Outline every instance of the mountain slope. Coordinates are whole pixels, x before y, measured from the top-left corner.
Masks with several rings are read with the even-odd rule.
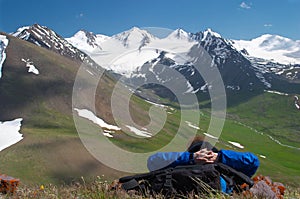
[[[120,110],[121,114],[113,115],[112,104],[112,95],[115,90],[116,81],[98,66],[83,63],[76,59],[71,59],[50,50],[4,33],[10,42],[5,51],[7,56],[3,65],[2,76],[0,80],[0,121],[5,121],[17,118],[23,118],[20,132],[24,137],[22,141],[0,152],[1,164],[1,172],[20,178],[25,183],[67,183],[84,175],[87,179],[92,176],[103,175],[110,179],[118,178],[123,173],[104,165],[88,152],[79,136],[79,130],[89,133],[94,129],[99,137],[105,140],[107,135],[116,145],[129,150],[142,152],[160,148],[170,141],[176,132],[177,126],[172,122],[177,119],[177,115],[169,116],[174,119],[165,123],[161,132],[155,136],[139,128],[149,125],[150,121],[148,113],[151,104],[135,96],[124,85],[119,87],[116,107]],[[97,121],[102,120],[111,125],[115,125],[117,119],[119,128],[113,132],[100,133],[99,124],[93,124],[89,118],[81,116],[77,110],[89,112],[95,115]],[[161,125],[160,117],[154,117],[150,127],[155,129]],[[29,72],[26,64],[30,62],[38,70],[39,74]],[[79,77],[77,85],[73,84],[80,68],[83,68],[84,75]],[[95,91],[91,79],[100,78]],[[129,109],[130,118],[124,116],[122,110]],[[77,86],[80,92],[74,94],[73,90]],[[130,96],[129,104],[125,104],[127,95]],[[144,135],[149,139],[141,139]],[[153,142],[149,145],[150,137]],[[128,120],[133,119],[134,124]],[[108,130],[106,126],[101,129]],[[78,129],[79,122],[82,126]],[[94,106],[96,111],[92,112]],[[144,166],[147,164],[141,162]],[[101,78],[97,75],[101,74]],[[131,136],[135,134],[139,136]]]
[[[2,77],[0,80],[0,121],[4,121],[22,117],[23,119],[21,131],[24,137],[21,142],[1,152],[1,172],[16,176],[24,182],[34,183],[53,182],[57,183],[68,182],[81,176],[97,176],[100,172],[113,178],[118,172],[105,166],[96,160],[85,148],[82,144],[78,136],[74,123],[72,115],[72,95],[74,80],[78,69],[82,63],[77,60],[72,60],[53,52],[30,43],[8,35],[6,35],[9,40],[9,44],[6,49],[7,56],[3,66]],[[96,101],[97,114],[105,120],[112,123],[113,121],[110,105],[109,93],[104,93],[107,95],[100,95],[101,99]],[[114,80],[104,74],[102,82],[103,87],[102,91],[111,90]],[[39,71],[39,76],[28,72],[28,69],[22,59],[29,59]]]

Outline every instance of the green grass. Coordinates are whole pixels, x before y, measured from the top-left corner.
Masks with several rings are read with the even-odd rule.
[[[233,138],[236,137],[238,141],[246,146],[248,150],[259,154],[266,155],[266,159],[261,159],[261,166],[258,172],[271,176],[277,180],[290,184],[294,186],[299,186],[300,174],[300,159],[299,161],[300,150],[294,149],[279,145],[267,136],[271,136],[284,144],[299,148],[300,146],[299,123],[300,125],[299,111],[295,108],[293,99],[294,95],[284,96],[275,94],[265,93],[264,94],[257,96],[246,102],[234,107],[228,109],[229,116],[236,121],[240,122],[244,125],[251,127],[251,129],[246,128],[239,133],[237,125],[229,125],[229,127],[225,126],[224,131],[228,131],[224,135],[229,135]],[[265,135],[259,135],[254,129],[261,133]]]
[[[78,139],[77,133],[74,127],[72,118],[61,114],[55,111],[50,110],[41,105],[39,108],[39,112],[34,112],[30,119],[23,122],[21,131],[25,138],[19,143],[9,148],[9,150],[5,150],[0,153],[1,160],[1,172],[20,178],[25,182],[32,183],[40,181],[43,182],[53,182],[53,178],[49,172],[49,161],[48,157],[53,152],[50,150],[56,151],[55,147],[63,143],[73,139]]]
[[[296,109],[294,103],[294,95],[284,96],[279,95],[275,94],[265,93],[264,94],[257,96],[246,102],[234,107],[228,109],[229,116],[239,116],[234,118],[258,130],[268,134],[285,143],[293,146],[300,147],[300,133],[299,135],[300,128],[298,124],[300,124],[299,110]]]
[[[82,178],[70,185],[39,184],[28,186],[21,184],[18,188],[14,194],[0,195],[0,197],[5,198],[24,198],[33,199],[37,198],[52,199],[77,198],[88,199],[117,199],[119,198],[125,199],[137,198],[135,199],[152,198],[162,199],[166,198],[163,194],[156,194],[155,197],[147,193],[144,196],[140,193],[133,191],[126,192],[119,188],[113,188],[113,184],[104,180],[101,176],[97,176],[90,182],[86,182],[85,178]],[[192,193],[181,197],[188,199],[200,198],[205,199],[227,199],[234,198],[241,199],[246,197],[241,194],[235,194],[231,196],[223,194],[217,191],[213,192],[206,195],[200,194],[202,195],[192,194]],[[284,194],[285,198],[299,198],[300,194],[299,188],[286,187],[285,193]],[[246,198],[258,198],[256,197],[248,197]],[[179,198],[177,197],[167,197],[170,198]]]
[[[300,168],[299,170],[300,161],[299,159],[300,151],[298,150],[282,146],[272,140],[266,135],[262,135],[242,125],[238,124],[234,121],[228,120],[225,125],[221,136],[221,140],[225,141],[235,141],[239,143],[245,147],[242,151],[248,151],[252,152],[258,156],[260,160],[261,164],[259,169],[257,173],[270,176],[276,180],[293,185],[299,184],[300,177]],[[261,158],[260,155],[266,156],[266,158]],[[240,150],[237,148],[232,148],[235,150]],[[224,146],[229,149],[231,148],[229,147]],[[229,146],[231,144],[227,143]]]
[[[78,146],[82,145],[80,141],[71,116],[62,114],[55,110],[49,109],[46,105],[42,103],[23,125],[22,130],[25,140],[0,153],[2,172],[21,178],[25,182],[30,183],[43,182],[59,183],[80,177],[84,172],[75,168],[70,171],[65,167],[60,164],[55,164],[51,163],[56,157],[60,153],[59,161],[67,161],[67,165],[72,164],[72,161],[78,161],[74,157],[68,158],[61,155],[67,146]],[[250,151],[258,156],[262,155],[267,157],[265,159],[260,157],[261,165],[257,173],[270,176],[276,180],[294,186],[298,186],[300,178],[299,159],[300,151],[282,146],[270,139],[267,134],[271,131],[264,131],[259,129],[263,128],[258,124],[251,126],[251,123],[245,123],[252,120],[234,119],[229,116],[226,121],[221,135],[216,147],[244,151]],[[157,135],[152,138],[141,139],[132,137],[120,132],[116,133],[120,135],[110,139],[115,144],[127,150],[137,152],[150,152],[167,144],[174,137],[178,130],[179,122],[181,118],[181,113],[177,109],[173,114],[169,114],[163,129]],[[196,132],[200,135],[208,130],[210,119],[209,110],[201,110],[199,125],[200,129]],[[231,146],[227,141],[235,141],[245,146],[244,150]],[[185,132],[195,131],[183,121],[183,136]],[[190,109],[186,121],[192,120],[195,113]],[[231,117],[234,113],[236,118],[241,117],[235,111],[237,109],[228,110]],[[141,102],[140,106],[147,110],[149,108],[149,104]],[[76,156],[76,151],[67,151],[68,156]],[[98,127],[87,120],[83,119],[88,126],[91,125],[98,129]],[[61,179],[53,174],[61,169]],[[240,114],[247,115],[247,109]],[[255,103],[250,101],[249,103],[255,105]],[[265,124],[273,124],[273,121]],[[272,134],[277,140],[276,134]],[[91,175],[97,175],[93,171]],[[243,107],[239,107],[241,112]],[[287,143],[285,144],[292,144],[295,142]],[[250,113],[249,118],[253,117]],[[272,130],[277,129],[274,126]],[[268,98],[276,100],[276,98]]]
[[[283,96],[267,93],[265,93],[252,98],[247,102],[238,106],[229,108],[226,121],[220,137],[220,142],[216,145],[221,148],[231,149],[241,151],[250,151],[257,155],[260,159],[261,165],[257,173],[270,176],[276,180],[294,186],[299,186],[300,177],[300,159],[298,158],[300,154],[300,150],[295,149],[280,145],[269,137],[271,136],[284,144],[299,147],[299,134],[295,134],[297,127],[300,122],[298,117],[299,111],[295,109],[293,101],[293,96]],[[146,139],[127,139],[114,141],[126,148],[137,152],[143,149],[151,150],[160,146],[166,143],[168,139],[162,139],[166,136],[174,136],[172,132],[177,133],[180,117],[180,110],[169,116],[164,129],[156,136],[152,140]],[[208,131],[207,130],[211,119],[209,109],[201,109],[202,113],[200,117],[198,135]],[[241,144],[246,148],[240,149],[229,144],[228,141],[234,141]],[[184,130],[188,131],[193,129],[185,124]],[[172,129],[170,135],[166,133],[167,129]],[[192,120],[194,113],[191,111],[189,115]],[[266,158],[259,157],[261,156],[266,156]]]
[[[74,124],[71,107],[72,103],[72,88],[75,75],[78,65],[74,62],[41,48],[23,41],[11,38],[9,49],[8,57],[3,68],[4,72],[0,84],[1,94],[0,115],[1,119],[20,117],[24,118],[22,125],[21,132],[24,136],[23,140],[0,153],[0,164],[1,172],[19,178],[24,184],[51,183],[57,185],[69,183],[83,176],[87,179],[103,174],[109,179],[116,179],[126,174],[107,167],[93,157],[82,144]],[[260,158],[261,164],[258,172],[284,183],[299,187],[300,165],[299,159],[300,151],[279,145],[268,137],[268,134],[283,143],[300,148],[300,122],[299,111],[294,107],[293,95],[283,96],[267,93],[257,93],[252,95],[230,96],[228,105],[226,121],[217,147],[238,150],[238,148],[230,148],[228,141],[237,141],[246,147],[242,151],[250,151],[258,155],[265,155],[266,159]],[[153,124],[155,128],[163,122],[163,128],[154,137],[145,139],[135,138],[122,132],[117,132],[111,142],[129,151],[140,152],[149,152],[159,149],[169,143],[176,134],[180,134],[180,139],[184,142],[194,133],[202,134],[206,132],[210,123],[210,100],[200,102],[201,112],[183,108],[184,114],[172,103],[174,110],[167,108],[171,114],[167,113],[167,119],[164,123],[160,117],[154,118]],[[96,101],[97,115],[109,123],[114,124],[115,122],[110,109],[110,95],[115,83],[108,75],[102,79],[102,86],[97,93],[98,97]],[[133,95],[130,107],[132,119],[141,126],[146,126],[150,121],[149,110],[150,104]],[[41,74],[37,76],[28,75],[20,58],[31,58],[41,70]],[[87,124],[86,132],[91,128],[99,128],[88,120],[80,118]],[[194,124],[199,123],[200,130],[196,130],[188,126],[186,120]],[[176,150],[184,150],[187,143],[184,143]],[[194,121],[194,115],[200,114],[199,121]]]

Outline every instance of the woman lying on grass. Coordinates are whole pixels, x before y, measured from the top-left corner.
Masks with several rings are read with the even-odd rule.
[[[220,162],[238,171],[243,173],[251,178],[257,170],[260,164],[258,158],[253,154],[249,152],[240,152],[229,150],[219,150],[211,145],[210,143],[205,141],[204,142],[202,138],[196,137],[186,152],[159,152],[150,156],[148,159],[147,166],[150,171],[152,171],[164,168],[180,166],[181,165],[204,164],[209,164],[213,163]],[[233,192],[232,188],[229,188],[228,184],[224,178],[225,177],[220,176],[221,192],[229,194]]]

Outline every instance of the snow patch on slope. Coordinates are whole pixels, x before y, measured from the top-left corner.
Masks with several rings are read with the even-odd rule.
[[[134,133],[139,136],[146,137],[152,137],[152,134],[148,132],[141,130],[138,129],[132,126],[126,125],[126,127],[130,129],[130,131]]]
[[[234,146],[235,146],[242,149],[244,148],[244,146],[237,142],[229,141],[228,142]]]
[[[294,96],[295,104],[296,109],[300,110],[300,102],[298,96]]]
[[[28,72],[31,73],[38,75],[39,74],[39,70],[35,67],[32,61],[29,60],[31,59],[26,59],[26,60],[22,58],[21,61],[24,61],[22,62],[26,63],[26,67],[28,67]]]
[[[2,66],[6,58],[6,55],[5,50],[8,45],[8,41],[9,42],[5,35],[0,35],[0,79],[2,76]]]
[[[115,130],[117,131],[122,129],[117,126],[112,125],[107,123],[103,120],[95,115],[95,114],[90,111],[86,109],[79,109],[75,108],[74,111],[75,109],[78,113],[78,115],[89,120],[103,128],[105,128],[111,130]]]
[[[1,122],[0,120],[0,151],[22,140],[23,138],[22,134],[19,133],[19,132],[21,128],[21,123],[23,119],[21,118],[17,118],[19,119],[14,119],[16,120]]]
[[[276,94],[285,96],[289,96],[287,95],[289,94],[280,92],[276,91],[270,90],[265,90],[265,92]]]
[[[218,139],[218,137],[212,135],[207,133],[203,133],[204,135],[211,138],[219,140]]]
[[[192,122],[186,121],[185,121],[188,125],[188,126],[197,130],[200,130],[200,128],[194,124],[190,123]]]
[[[264,159],[266,159],[266,156],[264,155],[260,155],[258,156]]]

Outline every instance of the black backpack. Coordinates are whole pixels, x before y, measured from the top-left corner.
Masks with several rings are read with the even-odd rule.
[[[179,196],[186,195],[190,193],[199,194],[204,194],[213,193],[221,190],[220,179],[221,175],[225,180],[227,184],[227,187],[233,189],[237,192],[241,192],[240,185],[246,183],[249,187],[253,187],[253,181],[249,177],[242,173],[237,171],[230,167],[224,164],[220,163],[215,163],[213,164],[204,164],[202,165],[198,164],[194,165],[178,166],[174,168],[167,168],[146,173],[123,177],[119,179],[119,183],[121,183],[121,187],[125,190],[135,190],[145,195],[149,194],[153,195],[157,194],[161,194],[168,197],[173,196]]]

